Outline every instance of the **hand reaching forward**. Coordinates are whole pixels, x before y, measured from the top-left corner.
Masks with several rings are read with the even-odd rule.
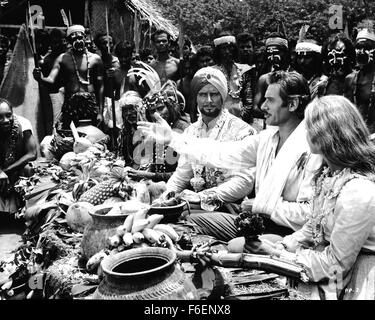
[[[146,137],[147,140],[154,140],[155,142],[168,145],[172,139],[172,130],[168,123],[158,114],[160,113],[155,112],[154,117],[156,121],[155,123],[141,121],[137,122],[137,129],[141,130],[142,134]]]

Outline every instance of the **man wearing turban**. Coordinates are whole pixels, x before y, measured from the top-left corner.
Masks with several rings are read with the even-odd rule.
[[[230,141],[241,140],[250,135],[255,134],[255,130],[251,126],[229,112],[224,106],[224,101],[226,100],[228,92],[227,81],[223,73],[219,70],[213,67],[206,67],[197,71],[193,78],[191,83],[192,95],[196,100],[199,114],[198,120],[185,129],[184,134],[185,135],[197,138],[210,138],[219,141]],[[179,193],[186,189],[192,189],[199,194],[201,200],[200,207],[209,211],[222,209],[224,204],[238,201],[245,197],[253,185],[252,175],[248,173],[248,169],[242,170],[225,170],[218,167],[214,168],[205,166],[198,162],[192,162],[185,156],[181,156],[178,161],[178,165],[176,170],[167,183],[167,190],[163,196],[166,197],[172,192]]]
[[[64,129],[68,129],[71,121],[78,125],[78,121],[84,119],[88,119],[92,120],[93,125],[99,125],[103,119],[103,65],[102,60],[99,55],[90,52],[86,49],[85,42],[85,30],[83,26],[79,25],[73,25],[68,28],[67,33],[67,39],[71,47],[66,53],[62,53],[56,60],[51,72],[46,77],[42,75],[40,68],[34,69],[34,78],[38,81],[46,83],[53,84],[61,77],[61,82],[65,90],[65,94],[64,103],[62,107],[60,120]],[[87,100],[87,103],[76,105],[71,102],[82,99]]]

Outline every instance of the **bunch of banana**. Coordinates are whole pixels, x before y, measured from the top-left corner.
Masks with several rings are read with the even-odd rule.
[[[123,224],[117,228],[116,234],[108,239],[109,248],[114,250],[114,252],[120,252],[127,249],[146,246],[158,246],[173,249],[179,237],[176,231],[171,226],[158,223],[163,219],[163,215],[158,215],[156,214],[147,216],[148,209],[142,209],[134,214],[128,215]]]

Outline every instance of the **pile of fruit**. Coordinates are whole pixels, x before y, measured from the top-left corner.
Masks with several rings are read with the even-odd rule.
[[[159,224],[163,217],[163,215],[147,215],[148,209],[143,209],[133,214],[129,214],[122,225],[117,228],[116,234],[109,238],[107,249],[101,251],[92,256],[88,261],[85,268],[90,272],[95,271],[98,267],[101,261],[106,255],[113,254],[134,248],[152,246],[168,248],[172,250],[175,250],[177,242],[180,239],[177,233],[171,226],[164,224]]]

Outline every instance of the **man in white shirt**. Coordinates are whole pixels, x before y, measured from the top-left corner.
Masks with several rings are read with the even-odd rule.
[[[188,155],[191,161],[198,160],[208,166],[220,166],[229,169],[249,168],[256,166],[255,181],[255,198],[247,201],[246,209],[263,216],[266,226],[266,233],[277,233],[281,235],[285,235],[300,229],[307,220],[309,211],[309,201],[312,195],[312,179],[315,171],[321,164],[321,158],[311,154],[306,138],[306,131],[303,119],[305,107],[309,101],[309,89],[306,80],[299,74],[295,72],[275,71],[270,77],[270,82],[265,95],[265,100],[261,108],[265,115],[267,126],[273,126],[257,135],[250,136],[241,141],[233,142],[218,142],[211,139],[195,139],[174,133],[159,119],[159,125],[139,122],[138,128],[146,134],[160,142],[166,142],[179,153]],[[238,231],[234,224],[235,215],[227,215],[216,213],[206,213],[204,214],[191,216],[191,220],[198,225],[197,232],[211,235],[226,241],[238,236]]]

